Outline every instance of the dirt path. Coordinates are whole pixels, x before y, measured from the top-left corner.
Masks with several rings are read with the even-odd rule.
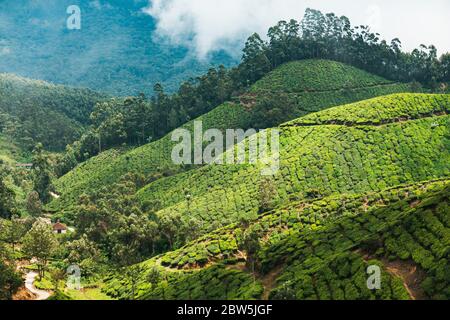
[[[276,268],[275,268],[267,274],[261,277],[260,280],[264,287],[264,291],[262,296],[262,300],[269,300],[269,296],[273,288],[275,287],[276,281],[278,277],[282,271],[284,266],[280,266]]]
[[[272,290],[274,288],[276,284],[276,280],[283,270],[284,267],[285,266],[281,265],[271,270],[269,273],[265,274],[257,274],[256,277],[257,280],[260,281],[263,286],[264,290],[262,296],[261,295],[261,300],[269,300],[269,297]],[[226,267],[229,269],[242,271],[246,271],[246,267],[245,263],[239,263],[237,264]]]
[[[387,272],[402,279],[404,286],[412,300],[423,300],[427,299],[426,295],[420,285],[425,277],[425,273],[417,268],[417,266],[411,263],[404,261],[390,261],[384,260],[382,261],[386,268]]]
[[[369,254],[359,251],[355,253],[362,254],[365,261],[372,259],[377,259],[382,262],[385,267],[387,272],[393,276],[397,277],[401,279],[404,287],[412,300],[426,300],[427,297],[424,291],[421,287],[421,284],[426,277],[426,273],[412,261],[406,261],[400,260],[390,261],[384,258],[379,258]]]
[[[38,275],[36,272],[30,272],[26,274],[25,283],[25,288],[36,296],[35,300],[45,300],[49,298],[51,294],[47,291],[37,289],[33,284],[35,280]]]

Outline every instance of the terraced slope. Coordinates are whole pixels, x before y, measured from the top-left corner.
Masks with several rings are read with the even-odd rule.
[[[298,72],[299,67],[301,68],[305,63],[305,61],[301,61],[289,63],[282,66],[261,80],[252,87],[250,91],[255,93],[263,91],[291,93],[308,92],[315,92],[334,91],[375,87],[386,85],[393,85],[392,82],[375,75],[370,74],[350,66],[340,63],[317,59],[318,60],[307,60],[308,68],[303,68],[301,73]],[[317,73],[329,76],[327,77],[317,77]]]
[[[369,299],[448,299],[450,295],[449,269],[450,227],[450,180],[443,179],[361,194],[348,194],[290,203],[259,217],[244,228],[234,224],[209,234],[177,250],[154,258],[135,267],[141,270],[136,292],[139,299]],[[256,282],[244,262],[246,258],[237,245],[248,230],[257,230],[260,234],[260,249],[257,254]],[[105,293],[120,299],[130,299],[132,286],[122,274],[113,274],[106,279]],[[367,286],[367,267],[376,265],[381,268],[381,290],[369,290]]]
[[[254,127],[261,128],[279,124],[313,112],[329,108],[334,106],[392,93],[409,91],[409,85],[391,83],[384,79],[372,75],[360,70],[336,62],[320,60],[307,60],[287,64],[276,70],[254,85],[249,91],[234,102],[225,103],[209,113],[197,119],[203,121],[203,129],[215,128],[219,129],[234,128],[240,128],[245,129]],[[62,196],[49,205],[54,210],[69,210],[77,201],[79,196],[118,181],[126,173],[132,171],[146,175],[151,180],[176,173],[187,169],[173,165],[170,158],[173,145],[170,134],[162,139],[119,156],[112,151],[113,157],[107,155],[101,155],[76,168],[71,172],[57,181],[56,186]],[[281,101],[285,107],[281,113],[275,118],[271,112],[271,101]],[[193,131],[193,121],[182,127]],[[89,163],[102,163],[101,167],[88,164]],[[265,113],[264,105],[268,105],[268,109]],[[275,123],[271,123],[272,119],[277,119]]]
[[[52,150],[63,150],[67,144],[72,142],[79,136],[81,128],[88,123],[90,114],[94,106],[104,96],[87,89],[77,89],[24,78],[9,74],[0,73],[0,129],[4,126],[2,122],[11,121],[17,122],[16,126],[20,126],[19,132],[23,139],[31,139],[35,143],[40,142]]]
[[[271,180],[274,189],[273,204],[282,203],[289,200],[310,198],[333,194],[375,192],[400,185],[450,176],[450,95],[396,94],[323,111],[281,126],[280,170]],[[139,191],[138,196],[143,203],[147,201],[162,203],[158,215],[178,212],[184,215],[195,216],[204,222],[204,231],[210,231],[222,225],[238,221],[241,217],[256,216],[260,210],[260,187],[267,178],[260,175],[261,167],[257,165],[211,165],[156,181]],[[414,107],[416,112],[411,112],[409,119],[403,117]],[[186,197],[186,190],[191,197]]]

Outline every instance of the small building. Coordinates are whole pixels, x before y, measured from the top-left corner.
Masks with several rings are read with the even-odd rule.
[[[53,225],[53,232],[57,234],[66,234],[68,229],[66,225],[61,223],[59,221]]]

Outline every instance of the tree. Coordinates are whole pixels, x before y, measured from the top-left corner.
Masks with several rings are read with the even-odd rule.
[[[37,220],[33,225],[31,229],[25,236],[23,240],[23,251],[31,258],[36,258],[37,260],[38,271],[40,279],[44,278],[46,268],[48,261],[54,253],[57,247],[57,239],[52,231],[51,226],[47,224],[41,220]]]
[[[267,177],[263,179],[260,183],[259,188],[259,212],[262,213],[267,212],[273,209],[274,207],[274,200],[277,195],[277,191],[273,181],[273,179]]]
[[[11,245],[13,252],[15,251],[15,247],[21,240],[25,234],[27,229],[25,224],[17,219],[12,219],[11,221],[5,220],[0,220],[0,239]]]
[[[52,189],[52,172],[50,163],[49,158],[44,152],[43,145],[40,143],[36,145],[33,151],[33,156],[32,160],[33,164],[33,177],[34,189],[39,195],[40,200],[45,203],[49,200],[50,196],[49,194]]]
[[[136,290],[139,279],[139,276],[144,272],[144,268],[139,265],[132,265],[134,266],[127,267],[125,270],[125,275],[130,283],[131,283],[131,300],[135,300],[136,298]]]
[[[3,250],[0,244],[0,300],[11,300],[13,296],[21,286],[23,282],[21,276],[15,270],[15,265],[12,263],[6,263],[2,253]]]
[[[445,53],[447,54],[443,54],[440,59],[440,77],[439,75],[440,81],[446,82],[450,82],[450,53]]]
[[[37,218],[42,216],[42,203],[39,196],[39,193],[35,191],[31,191],[27,196],[26,203],[26,208],[29,214],[32,216]]]
[[[242,72],[245,72],[245,76],[244,79],[249,83],[244,83],[244,86],[248,86],[249,84],[254,82],[260,79],[271,70],[271,65],[270,61],[266,55],[267,45],[260,37],[257,33],[256,33],[251,36],[248,39],[243,50],[243,65]]]
[[[177,109],[172,108],[169,113],[168,118],[168,127],[173,128],[177,128],[179,123],[180,123],[179,118],[179,116],[176,110]]]
[[[161,233],[167,240],[169,244],[170,249],[174,249],[177,240],[177,236],[183,227],[183,221],[180,213],[176,212],[170,212],[161,216],[158,221],[159,229]]]
[[[241,228],[242,232],[238,238],[237,244],[239,250],[244,251],[246,256],[246,267],[251,270],[252,274],[255,275],[256,268],[256,264],[258,260],[257,255],[261,248],[260,242],[262,235],[262,231],[258,225],[254,225],[250,226],[246,223],[242,223]]]
[[[16,270],[16,266],[13,257],[8,249],[6,245],[0,242],[0,300],[11,300],[13,296],[17,291],[23,283],[23,281],[20,275]],[[2,235],[4,231],[4,225],[0,223],[0,235]]]
[[[51,277],[53,286],[56,293],[59,291],[59,285],[61,281],[65,280],[66,276],[66,272],[64,270],[58,269],[54,269],[50,271],[50,273]]]
[[[183,232],[183,242],[189,242],[197,239],[201,234],[203,230],[204,226],[203,222],[195,217],[189,217],[189,213],[187,216],[189,218],[185,218],[182,223]]]
[[[141,175],[127,174],[118,182],[107,189],[101,189],[90,196],[80,196],[80,204],[76,210],[77,214],[74,221],[77,232],[82,237],[77,241],[73,241],[70,245],[70,258],[78,261],[93,258],[92,254],[98,249],[98,256],[105,256],[112,262],[120,266],[128,266],[139,262],[153,255],[156,250],[156,245],[160,238],[159,225],[147,214],[142,212],[140,203],[135,196],[136,191],[145,183]]]
[[[6,184],[6,179],[8,175],[8,169],[0,159],[0,218],[10,219],[16,212],[15,194],[13,190]]]

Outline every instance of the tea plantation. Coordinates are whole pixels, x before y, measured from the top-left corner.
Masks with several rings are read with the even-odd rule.
[[[243,128],[241,129],[271,127],[308,114],[335,106],[393,93],[410,91],[410,85],[391,83],[386,80],[349,66],[337,62],[322,60],[306,60],[287,64],[274,71],[254,85],[250,90],[233,101],[224,104],[197,119],[203,121],[203,131],[211,128],[224,129]],[[76,204],[80,195],[94,191],[118,181],[122,176],[129,172],[137,172],[144,175],[151,181],[183,171],[189,168],[172,165],[171,152],[174,145],[170,134],[162,139],[120,155],[115,152],[110,152],[89,160],[55,182],[56,189],[61,193],[61,197],[50,204],[49,208],[56,211],[69,210]],[[270,111],[277,100],[281,105],[282,111],[275,116]],[[182,127],[192,131],[193,121]]]
[[[450,107],[449,97],[444,95],[410,95],[398,94],[323,111],[306,118],[307,126],[298,125],[304,120],[298,120],[281,126],[280,170],[269,180],[276,192],[271,200],[273,205],[296,199],[314,198],[333,194],[375,192],[399,185],[446,177],[450,176],[449,129],[450,125],[448,111]],[[253,217],[261,211],[260,186],[267,178],[260,174],[262,166],[258,165],[211,165],[155,181],[137,193],[143,203],[147,201],[160,201],[161,207],[158,216],[174,212],[195,217],[204,222],[204,231],[211,231],[218,227],[235,222],[244,217]],[[377,106],[377,116],[372,117],[370,124],[354,110],[373,105]],[[417,110],[407,119],[400,119],[411,107],[412,102]],[[337,122],[340,116],[346,124],[333,124],[325,125],[320,122]],[[311,119],[321,119],[317,125],[311,125]],[[364,125],[358,125],[359,119],[364,119]],[[190,197],[185,197],[187,189]],[[370,106],[367,113],[370,117]]]
[[[393,85],[392,82],[380,77],[338,62],[316,59],[318,60],[306,60],[294,62],[283,65],[260,81],[251,88],[250,92],[260,92],[262,91],[296,93],[305,91],[308,92],[335,91],[339,90],[365,88],[373,86]],[[318,77],[317,74],[327,75],[327,77]],[[305,64],[308,66],[306,69]]]
[[[180,249],[154,258],[137,266],[139,273],[135,298],[144,299],[327,299],[446,299],[450,298],[449,285],[450,224],[449,215],[450,180],[442,179],[366,193],[331,196],[313,200],[294,201],[262,215],[245,227],[234,224],[206,235]],[[245,256],[239,249],[237,244],[249,229],[259,230],[261,247],[257,255],[257,267],[254,274],[244,266]],[[131,284],[123,275],[111,274],[106,280],[105,293],[119,299],[131,299]],[[379,266],[381,270],[381,290],[370,290],[366,285],[368,266]],[[411,264],[414,268],[414,284],[407,276],[405,272]]]

